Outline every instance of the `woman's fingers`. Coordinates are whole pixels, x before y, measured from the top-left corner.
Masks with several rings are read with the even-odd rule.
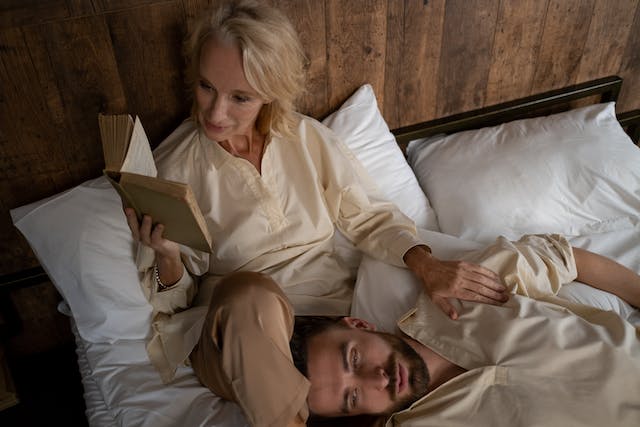
[[[140,241],[144,244],[151,247],[152,218],[148,215],[144,215],[139,229]]]
[[[458,314],[453,305],[449,302],[447,298],[436,295],[433,295],[431,298],[434,303],[449,317],[454,320],[458,318]]]
[[[135,241],[140,241],[139,223],[136,215],[134,209],[130,208],[124,208],[125,218],[126,216],[127,223],[131,231],[133,237]]]

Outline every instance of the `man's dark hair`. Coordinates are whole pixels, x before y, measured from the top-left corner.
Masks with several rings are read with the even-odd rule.
[[[333,327],[339,327],[342,317],[320,316],[296,316],[293,333],[290,342],[290,347],[294,363],[296,367],[303,375],[307,376],[307,344],[310,339]]]

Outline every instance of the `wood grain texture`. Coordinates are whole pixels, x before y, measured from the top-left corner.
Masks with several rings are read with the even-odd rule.
[[[640,1],[638,1],[636,7],[632,28],[626,42],[626,47],[618,73],[624,80],[623,87],[616,107],[619,112],[640,108]]]
[[[533,79],[540,46],[542,31],[549,0],[543,1],[513,0],[500,3],[493,47],[491,64],[487,86],[485,103],[489,105],[528,95]]]
[[[325,23],[325,7],[323,2],[311,0],[272,0],[271,4],[283,11],[289,18],[298,32],[308,61],[306,92],[299,101],[299,108],[301,112],[318,118],[326,116],[330,112],[329,101],[327,62],[327,35]]]
[[[404,2],[391,2],[388,11],[388,25],[385,76],[385,102],[382,109],[385,118],[392,129],[421,121],[423,117],[434,117],[436,113],[436,100],[439,80],[438,71],[442,45],[442,35],[445,6],[445,0],[434,0],[425,5],[422,0],[409,0]]]
[[[384,106],[384,74],[386,46],[386,2],[371,0],[327,0],[326,5],[327,44],[328,56],[327,66],[329,99],[329,108],[334,109],[363,84],[368,83],[373,86],[379,104]]]
[[[538,57],[531,92],[536,93],[565,86],[577,82],[578,72],[582,55],[585,48],[590,24],[596,0],[550,0],[546,16],[540,50]]]
[[[624,56],[627,41],[632,28],[634,15],[638,5],[638,0],[620,0],[612,2],[605,0],[596,0],[583,53],[580,59],[580,64],[577,75],[577,82],[583,82],[600,77],[613,70],[619,69]]]
[[[448,0],[446,5],[443,32],[442,49],[439,70],[439,81],[437,101],[437,116],[443,116],[457,112],[478,108],[484,105],[486,89],[491,62],[491,57],[499,0]]]
[[[151,143],[154,147],[176,127],[182,119],[189,114],[190,104],[190,95],[184,85],[183,62],[181,48],[184,37],[185,22],[184,11],[181,4],[177,1],[155,4],[111,14],[106,16],[109,33],[112,42],[114,58],[126,100],[125,110],[121,111],[110,111],[114,113],[128,113],[140,115],[143,125]]]
[[[71,12],[65,0],[4,0],[0,6],[0,28],[5,28],[16,27],[24,25],[30,25],[55,20],[67,18],[71,16]]]

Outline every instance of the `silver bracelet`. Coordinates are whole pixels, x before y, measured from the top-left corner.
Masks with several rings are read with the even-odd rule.
[[[161,292],[166,290],[170,288],[172,286],[168,286],[163,283],[160,279],[158,266],[156,264],[154,267],[154,277],[158,288],[158,292]]]

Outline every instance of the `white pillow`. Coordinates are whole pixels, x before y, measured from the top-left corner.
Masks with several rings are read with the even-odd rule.
[[[143,339],[149,334],[152,308],[143,295],[139,282],[139,277],[134,261],[134,244],[122,210],[120,198],[105,178],[101,177],[87,182],[59,195],[11,211],[13,222],[26,238],[52,282],[70,307],[80,335],[86,340],[92,342],[113,342],[119,339]]]
[[[413,219],[418,227],[433,230],[438,230],[437,220],[429,202],[420,187],[413,172],[409,166],[379,110],[373,89],[368,83],[358,89],[339,109],[324,119],[323,123],[334,131],[343,141],[366,170],[385,198],[393,203],[406,215]]]
[[[453,134],[445,137],[433,138],[425,143],[414,141],[408,146],[408,160],[437,215],[441,232],[489,244],[500,234],[514,240],[527,233],[559,233],[570,236],[627,228],[640,221],[640,150],[634,145],[616,120],[613,103],[595,105],[550,116],[516,121],[498,126]]]

